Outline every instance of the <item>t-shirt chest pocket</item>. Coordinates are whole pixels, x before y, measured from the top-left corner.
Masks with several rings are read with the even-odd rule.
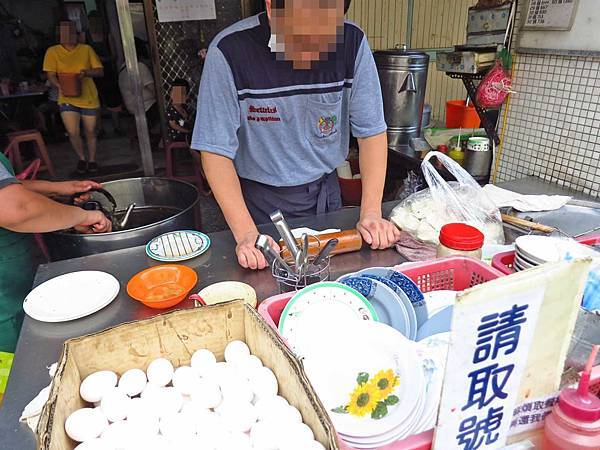
[[[326,94],[310,95],[307,100],[306,116],[305,121],[305,130],[306,138],[312,143],[318,145],[331,144],[340,140],[340,133],[339,129],[342,110],[342,97],[341,93],[328,93]]]

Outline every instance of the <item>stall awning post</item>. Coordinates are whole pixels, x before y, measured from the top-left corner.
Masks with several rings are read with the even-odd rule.
[[[136,100],[136,107],[135,116],[137,132],[144,173],[147,177],[154,175],[154,167],[147,122],[146,120],[141,81],[140,80],[139,69],[132,25],[130,10],[129,0],[116,0],[123,50],[127,72],[130,78]]]

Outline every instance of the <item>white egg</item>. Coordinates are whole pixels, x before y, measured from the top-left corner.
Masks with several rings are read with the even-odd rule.
[[[104,430],[101,436],[102,441],[108,446],[116,449],[127,448],[131,445],[133,440],[132,431],[129,425],[126,421],[119,421],[111,424]]]
[[[130,410],[126,421],[135,436],[156,436],[159,432],[159,418],[157,414],[147,409],[140,408],[148,404],[142,403],[134,410]],[[133,401],[138,399],[132,399]]]
[[[93,408],[82,408],[71,413],[65,421],[65,431],[70,438],[77,442],[84,442],[99,437],[108,425],[108,420],[99,409]]]
[[[199,448],[216,448],[223,437],[229,432],[225,427],[221,418],[219,415],[213,412],[210,412],[196,417],[196,426],[195,430],[197,435],[202,439],[202,446]]]
[[[161,400],[161,405],[162,413],[158,413],[160,417],[180,412],[183,405],[183,397],[175,388],[171,387],[162,388],[160,396]]]
[[[110,422],[117,422],[126,418],[130,406],[129,403],[131,400],[125,392],[116,387],[105,393],[101,401],[100,408]]]
[[[105,393],[117,385],[118,375],[114,372],[105,370],[101,371],[95,372],[87,376],[82,382],[80,386],[80,394],[83,400],[92,403],[99,402]]]
[[[235,373],[232,367],[228,363],[224,362],[217,362],[205,371],[202,376],[203,379],[209,379],[214,381],[218,383],[222,378],[230,376]]]
[[[171,362],[165,358],[158,358],[153,360],[148,367],[147,372],[148,382],[161,387],[165,386],[171,382],[173,376],[174,370],[173,366]]]
[[[307,444],[306,450],[325,450],[325,447],[319,442],[315,440],[313,440],[313,441]]]
[[[222,418],[226,428],[233,432],[240,432],[244,433],[249,431],[256,422],[257,418],[256,408],[250,403],[233,399],[229,400],[225,400],[219,407],[217,412]]]
[[[221,391],[224,399],[235,398],[244,402],[251,402],[254,397],[253,389],[249,381],[244,378],[237,376],[222,380],[221,387]]]
[[[304,445],[308,445],[308,443],[314,440],[314,434],[308,425],[301,423],[295,423],[289,427],[287,433],[290,441],[300,443]]]
[[[107,447],[105,442],[100,438],[93,438],[95,439],[88,440],[79,444],[75,447],[75,450],[107,450]]]
[[[195,432],[195,425],[192,417],[181,413],[176,413],[172,414],[166,415],[160,419],[160,433],[167,438],[180,438],[186,436],[192,436]]]
[[[278,395],[274,397],[268,397],[263,399],[259,399],[255,404],[259,420],[263,420],[267,419],[273,415],[278,416],[280,410],[285,409],[289,406],[289,404],[286,399]]]
[[[142,449],[147,450],[160,450],[171,449],[176,450],[171,445],[170,441],[166,437],[156,434],[158,435],[152,436],[137,435],[138,443],[136,448],[130,450],[138,450]]]
[[[189,366],[181,366],[174,371],[172,382],[173,386],[183,395],[190,395],[192,390],[199,379],[195,371]]]
[[[263,366],[261,359],[254,355],[250,355],[241,358],[232,364],[236,371],[245,377],[248,378],[253,370],[257,369]]]
[[[216,408],[222,402],[222,394],[220,388],[214,381],[207,379],[200,379],[192,389],[191,394],[192,402],[202,408],[209,409]]]
[[[220,450],[252,450],[252,447],[249,436],[243,433],[230,433],[225,435],[217,448]]]
[[[210,412],[210,410],[195,402],[191,401],[184,401],[181,411],[181,413],[193,416],[197,416],[205,413]]]
[[[241,359],[250,355],[250,350],[246,343],[240,340],[236,340],[231,342],[226,346],[224,354],[226,362],[231,363],[241,360]]]
[[[203,450],[208,447],[202,446],[202,440],[198,436],[192,435],[186,436],[179,436],[169,439],[171,448],[178,450],[196,450],[201,449]],[[209,450],[215,450],[213,449],[206,449]]]
[[[283,415],[282,416],[282,420],[285,420],[290,423],[302,423],[302,418],[301,414],[298,409],[291,405],[286,408],[282,410]]]
[[[256,422],[253,426],[250,432],[250,436],[252,444],[254,448],[259,448],[263,450],[277,450],[278,446],[276,441],[275,436],[270,427],[268,422]]]
[[[199,376],[203,376],[209,371],[216,365],[216,358],[214,354],[209,350],[205,349],[200,349],[195,352],[192,356],[191,361],[191,366],[196,372]]]
[[[259,399],[277,395],[278,391],[278,383],[275,375],[268,367],[261,367],[254,370],[250,373],[249,379],[254,391],[254,393]]]
[[[140,394],[143,390],[147,384],[147,380],[146,373],[139,369],[131,369],[124,372],[120,379],[119,378],[118,387],[129,396],[133,397]]]

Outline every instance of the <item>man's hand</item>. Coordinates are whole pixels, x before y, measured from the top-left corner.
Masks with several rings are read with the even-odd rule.
[[[100,233],[104,233],[112,231],[112,224],[104,215],[101,211],[86,211],[85,220],[79,224],[74,227],[76,231],[85,234]]]
[[[394,224],[382,218],[381,214],[376,212],[368,212],[361,214],[357,227],[363,238],[374,250],[381,249],[386,249],[392,246],[399,240],[401,233]]]
[[[238,243],[235,249],[239,264],[244,268],[249,268],[253,270],[261,270],[267,268],[268,264],[262,252],[255,248],[255,243],[258,236],[258,232],[252,232],[245,235]],[[278,244],[269,236],[269,243],[276,252],[280,251]]]
[[[53,183],[53,189],[56,194],[62,196],[71,196],[76,194],[90,191],[92,189],[97,189],[102,188],[102,185],[96,182],[89,180],[82,181],[69,181],[59,182]],[[75,204],[80,204],[89,200],[91,195],[86,194],[80,196],[75,199]]]

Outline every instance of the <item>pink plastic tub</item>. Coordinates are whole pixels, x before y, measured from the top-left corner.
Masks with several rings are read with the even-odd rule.
[[[503,276],[501,272],[490,267],[481,261],[464,257],[452,257],[430,261],[413,263],[395,267],[398,271],[403,273],[414,281],[422,292],[427,292],[439,290],[453,290],[460,291]],[[260,303],[257,310],[267,323],[277,331],[282,312],[294,293],[286,293],[271,297]],[[430,450],[433,442],[433,429],[419,434],[411,436],[403,440],[378,448],[382,450]],[[346,445],[340,440],[341,449],[352,450],[354,449]]]

